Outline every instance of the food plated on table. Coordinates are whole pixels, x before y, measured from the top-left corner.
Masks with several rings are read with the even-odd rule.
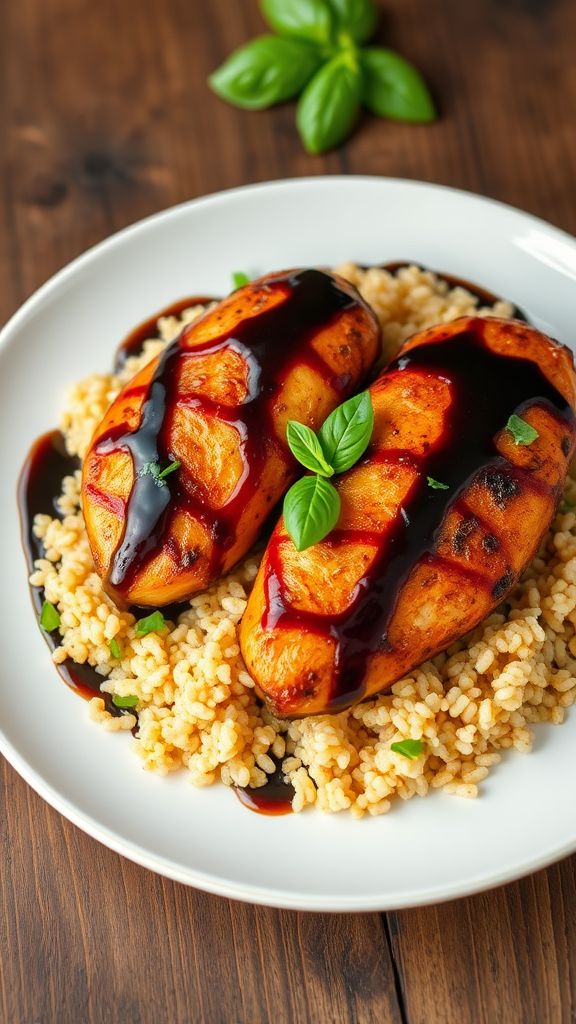
[[[255,616],[262,608],[255,583],[281,518],[289,524],[302,594],[303,564],[338,542],[335,501],[347,516],[346,487],[369,461],[379,415],[366,396],[409,337],[460,317],[513,319],[573,349],[574,242],[561,232],[520,212],[469,195],[427,185],[378,179],[320,178],[255,187],[196,201],[128,229],[85,255],[40,289],[4,328],[0,340],[0,459],[7,488],[0,515],[4,546],[0,609],[6,641],[0,675],[0,750],[47,801],[98,840],[153,870],[210,891],[269,904],[319,910],[363,910],[412,905],[468,893],[535,869],[576,848],[573,823],[574,715],[571,710],[575,584],[571,582],[574,490],[570,472],[556,513],[529,568],[470,633],[410,668],[390,688],[328,712],[284,713],[265,700],[262,658],[249,669],[250,652],[239,634],[250,601]],[[251,548],[233,568],[190,598],[184,619],[182,601],[136,605],[111,597],[97,571],[81,514],[82,462],[97,428],[122,389],[193,320],[251,279],[287,269],[334,271],[359,293],[378,321],[381,357],[313,430],[324,464],[298,410],[278,442],[290,449],[293,476]],[[513,442],[512,461],[532,460],[550,437],[526,409],[497,440]],[[14,491],[24,463],[29,467],[29,558],[45,558],[36,586],[29,587]],[[453,500],[454,481],[428,466],[425,492],[437,510]],[[330,446],[351,409],[356,409],[348,469]],[[153,470],[177,496],[185,460],[167,454]],[[324,514],[302,519],[301,495],[310,484],[325,499]],[[343,588],[318,583],[323,609],[343,598]],[[268,810],[307,810],[282,816],[248,813],[244,803]],[[45,537],[32,533],[36,512],[44,516]],[[479,523],[488,509],[486,490],[474,511]],[[476,559],[480,528],[464,544]],[[514,540],[494,530],[495,537],[516,556]],[[82,610],[82,625],[71,598],[58,602],[72,588]],[[374,520],[364,539],[379,542]],[[434,402],[426,426],[440,421]],[[517,513],[501,517],[512,530]],[[58,651],[54,665],[45,641]]]
[[[313,804],[326,811],[350,810],[355,817],[388,812],[394,800],[438,789],[472,798],[505,749],[529,750],[533,721],[561,722],[576,693],[571,647],[576,645],[567,590],[572,582],[574,481],[566,476],[576,443],[576,383],[571,352],[519,318],[509,303],[410,264],[385,267],[298,268],[246,281],[222,301],[177,303],[121,343],[114,373],[90,376],[72,386],[61,419],[61,432],[36,443],[23,471],[20,492],[39,621],[68,680],[90,698],[90,715],[110,730],[131,730],[144,767],[164,774],[182,768],[197,786],[224,781],[252,808],[278,814]],[[64,475],[51,475],[55,447],[69,463]],[[57,515],[39,505],[56,497]]]

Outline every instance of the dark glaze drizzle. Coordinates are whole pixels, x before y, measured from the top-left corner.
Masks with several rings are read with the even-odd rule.
[[[270,279],[266,287],[284,291],[287,297],[279,304],[237,324],[234,330],[189,349],[185,348],[189,327],[162,352],[143,403],[140,425],[132,432],[122,425],[100,438],[95,449],[101,455],[121,450],[130,452],[134,469],[134,483],[126,506],[123,536],[112,561],[109,584],[121,593],[128,589],[142,567],[168,534],[171,520],[182,509],[204,523],[214,542],[211,575],[219,572],[227,549],[233,544],[239,514],[258,486],[265,457],[273,444],[282,455],[288,468],[294,463],[285,443],[277,438],[270,412],[270,402],[295,364],[310,366],[339,397],[346,395],[350,380],[348,375],[337,376],[308,343],[316,332],[327,326],[341,311],[353,307],[357,301],[328,275],[318,270],[306,270]],[[173,460],[169,439],[173,412],[177,401],[202,410],[233,425],[240,437],[244,473],[232,496],[222,508],[213,509],[193,494],[184,472],[168,476],[161,487],[145,468],[150,462],[165,466]],[[182,396],[177,393],[179,362],[229,348],[239,352],[247,364],[248,395],[239,406],[225,406],[201,395]],[[105,501],[107,497],[92,489],[92,499]],[[183,551],[178,555],[182,562],[188,555]]]
[[[117,348],[114,361],[114,372],[118,373],[124,366],[128,358],[141,354],[145,340],[156,338],[158,334],[158,321],[162,318],[170,316],[180,316],[184,310],[200,305],[205,306],[220,300],[209,296],[193,296],[174,302],[143,322],[127,335]]]
[[[62,478],[79,468],[79,460],[66,454],[63,438],[58,430],[41,436],[32,447],[22,470],[18,486],[18,497],[23,545],[29,574],[34,570],[34,560],[43,556],[43,546],[33,533],[33,520],[36,513],[59,514],[56,503]],[[293,788],[284,782],[279,767],[264,787],[257,790],[237,790],[238,797],[244,805],[261,814],[284,814],[291,810]],[[118,348],[114,364],[116,372],[122,368],[129,356],[139,354],[145,340],[157,335],[157,321],[161,316],[178,315],[186,308],[215,301],[212,297],[198,296],[183,299],[170,305],[132,331]],[[56,667],[60,675],[69,687],[87,700],[97,694],[105,700],[107,710],[114,715],[136,712],[116,708],[112,703],[110,695],[101,693],[99,688],[103,678],[90,665],[78,665],[69,659]],[[465,280],[446,274],[438,274],[452,286],[463,285],[484,304],[492,305],[498,297]],[[393,552],[397,547],[399,559],[406,529],[400,521],[391,532],[386,550]],[[271,614],[277,615],[287,627],[294,614],[281,603],[280,581]],[[309,616],[302,626],[326,635],[328,624]],[[39,618],[43,598],[42,589],[29,587],[35,611]],[[379,595],[375,592],[371,595],[370,606],[375,612],[374,631],[378,621],[385,619],[384,608],[375,606]],[[188,605],[184,603],[163,609],[165,616],[173,621]],[[442,500],[449,492],[434,491],[423,493],[427,502]],[[56,647],[55,635],[41,631],[51,651]],[[360,615],[360,605],[368,602],[368,596],[361,593],[353,611]],[[406,262],[383,265],[389,272],[396,273]],[[343,537],[333,532],[331,543],[343,543]],[[446,482],[448,473],[439,468],[437,476]],[[514,306],[516,319],[528,319]],[[336,623],[337,633],[343,632],[344,623]],[[132,608],[136,616],[149,611]],[[385,559],[384,547],[376,561]],[[437,504],[437,522],[443,513]],[[422,477],[436,473],[425,474],[422,466]],[[422,497],[422,483],[418,489]],[[485,537],[486,545],[491,537]]]
[[[241,803],[249,809],[257,813],[272,816],[278,816],[292,813],[292,801],[295,792],[292,785],[284,781],[281,763],[277,763],[276,771],[269,776],[264,786],[257,788],[244,788],[236,787],[235,792]]]
[[[416,465],[419,475],[385,535],[351,530],[335,530],[327,540],[332,545],[363,541],[374,544],[377,552],[366,576],[358,582],[354,604],[339,617],[294,611],[284,599],[280,547],[287,540],[275,538],[269,550],[268,572],[265,581],[266,607],[263,628],[297,628],[336,640],[336,654],[330,710],[334,711],[362,698],[368,658],[378,650],[387,650],[387,632],[402,587],[417,564],[433,560],[437,566],[440,558],[434,552],[439,530],[449,507],[457,504],[459,494],[480,472],[495,501],[502,507],[523,487],[535,489],[542,486],[529,472],[516,467],[497,454],[493,438],[504,428],[509,416],[538,403],[563,420],[570,434],[574,429],[574,415],[568,404],[532,361],[493,354],[483,343],[479,319],[475,328],[438,343],[416,347],[394,361],[386,373],[412,372],[424,376],[441,377],[450,383],[453,397],[440,439],[419,462],[407,451],[387,450],[365,455],[365,460],[396,464],[406,461]],[[450,486],[448,490],[435,490],[427,487],[427,475]],[[474,574],[478,587],[487,585],[481,574]],[[505,590],[515,581],[508,580]]]
[[[20,517],[22,541],[29,575],[34,571],[34,561],[44,555],[43,543],[34,535],[33,526],[35,515],[41,513],[60,517],[57,502],[63,478],[73,474],[80,466],[79,460],[66,452],[63,435],[58,431],[52,431],[40,437],[32,446],[21,472],[18,485],[18,502]],[[55,666],[67,685],[85,699],[89,700],[97,694],[103,699],[107,710],[116,717],[128,712],[113,705],[110,694],[100,693],[100,685],[105,679],[89,664],[77,664],[70,657],[64,662]],[[35,612],[39,618],[45,594],[41,588],[30,586],[30,592]],[[51,652],[57,647],[59,633],[49,633],[42,629],[42,633]]]

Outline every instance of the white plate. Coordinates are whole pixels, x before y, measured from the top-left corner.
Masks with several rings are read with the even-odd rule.
[[[540,867],[576,849],[576,713],[560,728],[540,726],[532,755],[509,754],[493,772],[477,801],[468,802],[440,794],[396,806],[386,817],[360,820],[312,812],[273,819],[248,812],[223,785],[195,791],[182,776],[162,779],[143,772],[126,736],[110,735],[89,722],[84,704],[60,681],[34,619],[20,544],[15,489],[19,470],[32,439],[55,424],[66,383],[110,364],[116,342],[134,325],[170,301],[190,293],[227,293],[231,271],[262,272],[296,265],[333,264],[348,258],[367,263],[407,258],[470,279],[518,303],[538,325],[569,345],[575,340],[576,242],[565,234],[521,212],[472,195],[425,184],[384,179],[332,177],[271,183],[205,198],[162,213],[124,231],[88,252],[44,285],[13,318],[0,337],[0,464],[2,468],[0,617],[4,652],[0,669],[0,750],[39,794],[78,826],[119,853],[167,876],[228,897],[284,907],[334,911],[397,908],[460,896],[501,883]]]

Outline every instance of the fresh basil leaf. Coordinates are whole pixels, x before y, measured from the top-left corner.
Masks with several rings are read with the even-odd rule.
[[[181,467],[181,460],[174,460],[160,472],[158,473],[157,478],[159,480],[164,480],[167,476],[176,471]]]
[[[506,427],[512,434],[516,445],[528,446],[534,442],[539,436],[539,432],[524,420],[513,413],[509,418]]]
[[[209,85],[218,96],[236,106],[247,109],[263,109],[292,98],[300,92],[313,75],[321,61],[321,56],[315,47],[303,41],[264,35],[253,40],[233,53],[208,79]]]
[[[324,457],[323,451],[317,436],[309,427],[296,421],[288,421],[286,435],[288,445],[292,453],[305,468],[326,477],[332,476],[334,471]]]
[[[408,738],[391,744],[391,750],[399,753],[410,760],[416,759],[424,750],[424,744],[422,740]]]
[[[120,660],[122,657],[122,652],[119,644],[116,638],[112,638],[109,642],[109,647],[111,654],[115,659]]]
[[[358,63],[347,53],[341,53],[326,63],[314,76],[306,87],[298,103],[296,121],[301,140],[306,150],[312,154],[318,154],[336,146],[348,136],[359,112],[362,79]]]
[[[286,36],[307,39],[318,43],[325,44],[329,42],[331,38],[333,23],[332,15],[330,7],[326,0],[261,0],[261,10],[265,19],[272,28],[282,36]]]
[[[374,428],[374,414],[370,393],[365,391],[343,403],[330,414],[320,429],[318,436],[325,458],[335,473],[342,473],[351,467],[361,457],[368,445]]]
[[[244,286],[250,283],[250,279],[248,275],[243,272],[233,272],[232,277],[233,286],[234,290]]]
[[[413,122],[432,122],[436,116],[435,108],[428,89],[420,73],[413,65],[391,50],[375,47],[363,49],[360,55],[363,74],[363,99],[367,107],[374,113],[381,117]]]
[[[115,706],[121,709],[135,708],[138,703],[139,698],[134,695],[129,695],[123,696],[116,694],[112,694],[112,701]]]
[[[372,36],[375,30],[377,22],[377,12],[372,0],[328,0],[335,17],[337,28],[348,33],[355,42],[364,42]]]
[[[336,525],[340,512],[340,498],[338,492],[330,482],[319,476],[306,476],[297,481],[285,495],[283,509],[285,526],[297,550],[302,551],[322,540]]]
[[[165,626],[165,620],[161,611],[157,610],[149,615],[139,620],[136,625],[136,636],[141,637],[146,635],[151,632],[158,632]]]
[[[44,601],[40,614],[40,624],[43,629],[48,632],[52,632],[60,626],[60,616],[56,607],[50,601]]]
[[[427,484],[429,488],[439,490],[449,490],[449,485],[443,483],[437,480],[430,476],[427,476]]]

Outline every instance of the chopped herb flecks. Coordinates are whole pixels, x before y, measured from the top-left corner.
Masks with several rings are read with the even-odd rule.
[[[60,626],[60,616],[55,606],[50,601],[44,601],[40,615],[40,624],[43,629],[48,632],[52,632]]]
[[[242,272],[234,272],[232,275],[233,286],[234,290],[236,290],[250,283],[250,279],[246,273]]]
[[[181,460],[175,460],[162,470],[158,462],[148,462],[143,465],[139,472],[139,476],[152,475],[158,487],[162,487],[166,486],[164,478],[180,468],[181,464]]]
[[[115,706],[121,709],[127,709],[136,707],[139,699],[136,695],[130,695],[122,696],[115,693],[112,697],[112,701]]]
[[[422,740],[408,738],[391,744],[391,750],[398,753],[411,760],[415,759],[424,751],[424,744]]]
[[[437,490],[445,490],[449,489],[449,485],[443,483],[433,478],[434,477],[427,476],[427,484],[429,488]]]
[[[122,651],[118,642],[116,638],[112,638],[109,642],[109,648],[111,653],[114,658],[120,660],[122,657]]]
[[[175,460],[169,464],[166,468],[159,473],[157,479],[162,480],[170,474],[179,469],[181,465],[181,460]]]
[[[136,636],[141,637],[153,632],[159,632],[165,626],[165,620],[161,611],[157,610],[149,615],[139,620],[136,625]]]

